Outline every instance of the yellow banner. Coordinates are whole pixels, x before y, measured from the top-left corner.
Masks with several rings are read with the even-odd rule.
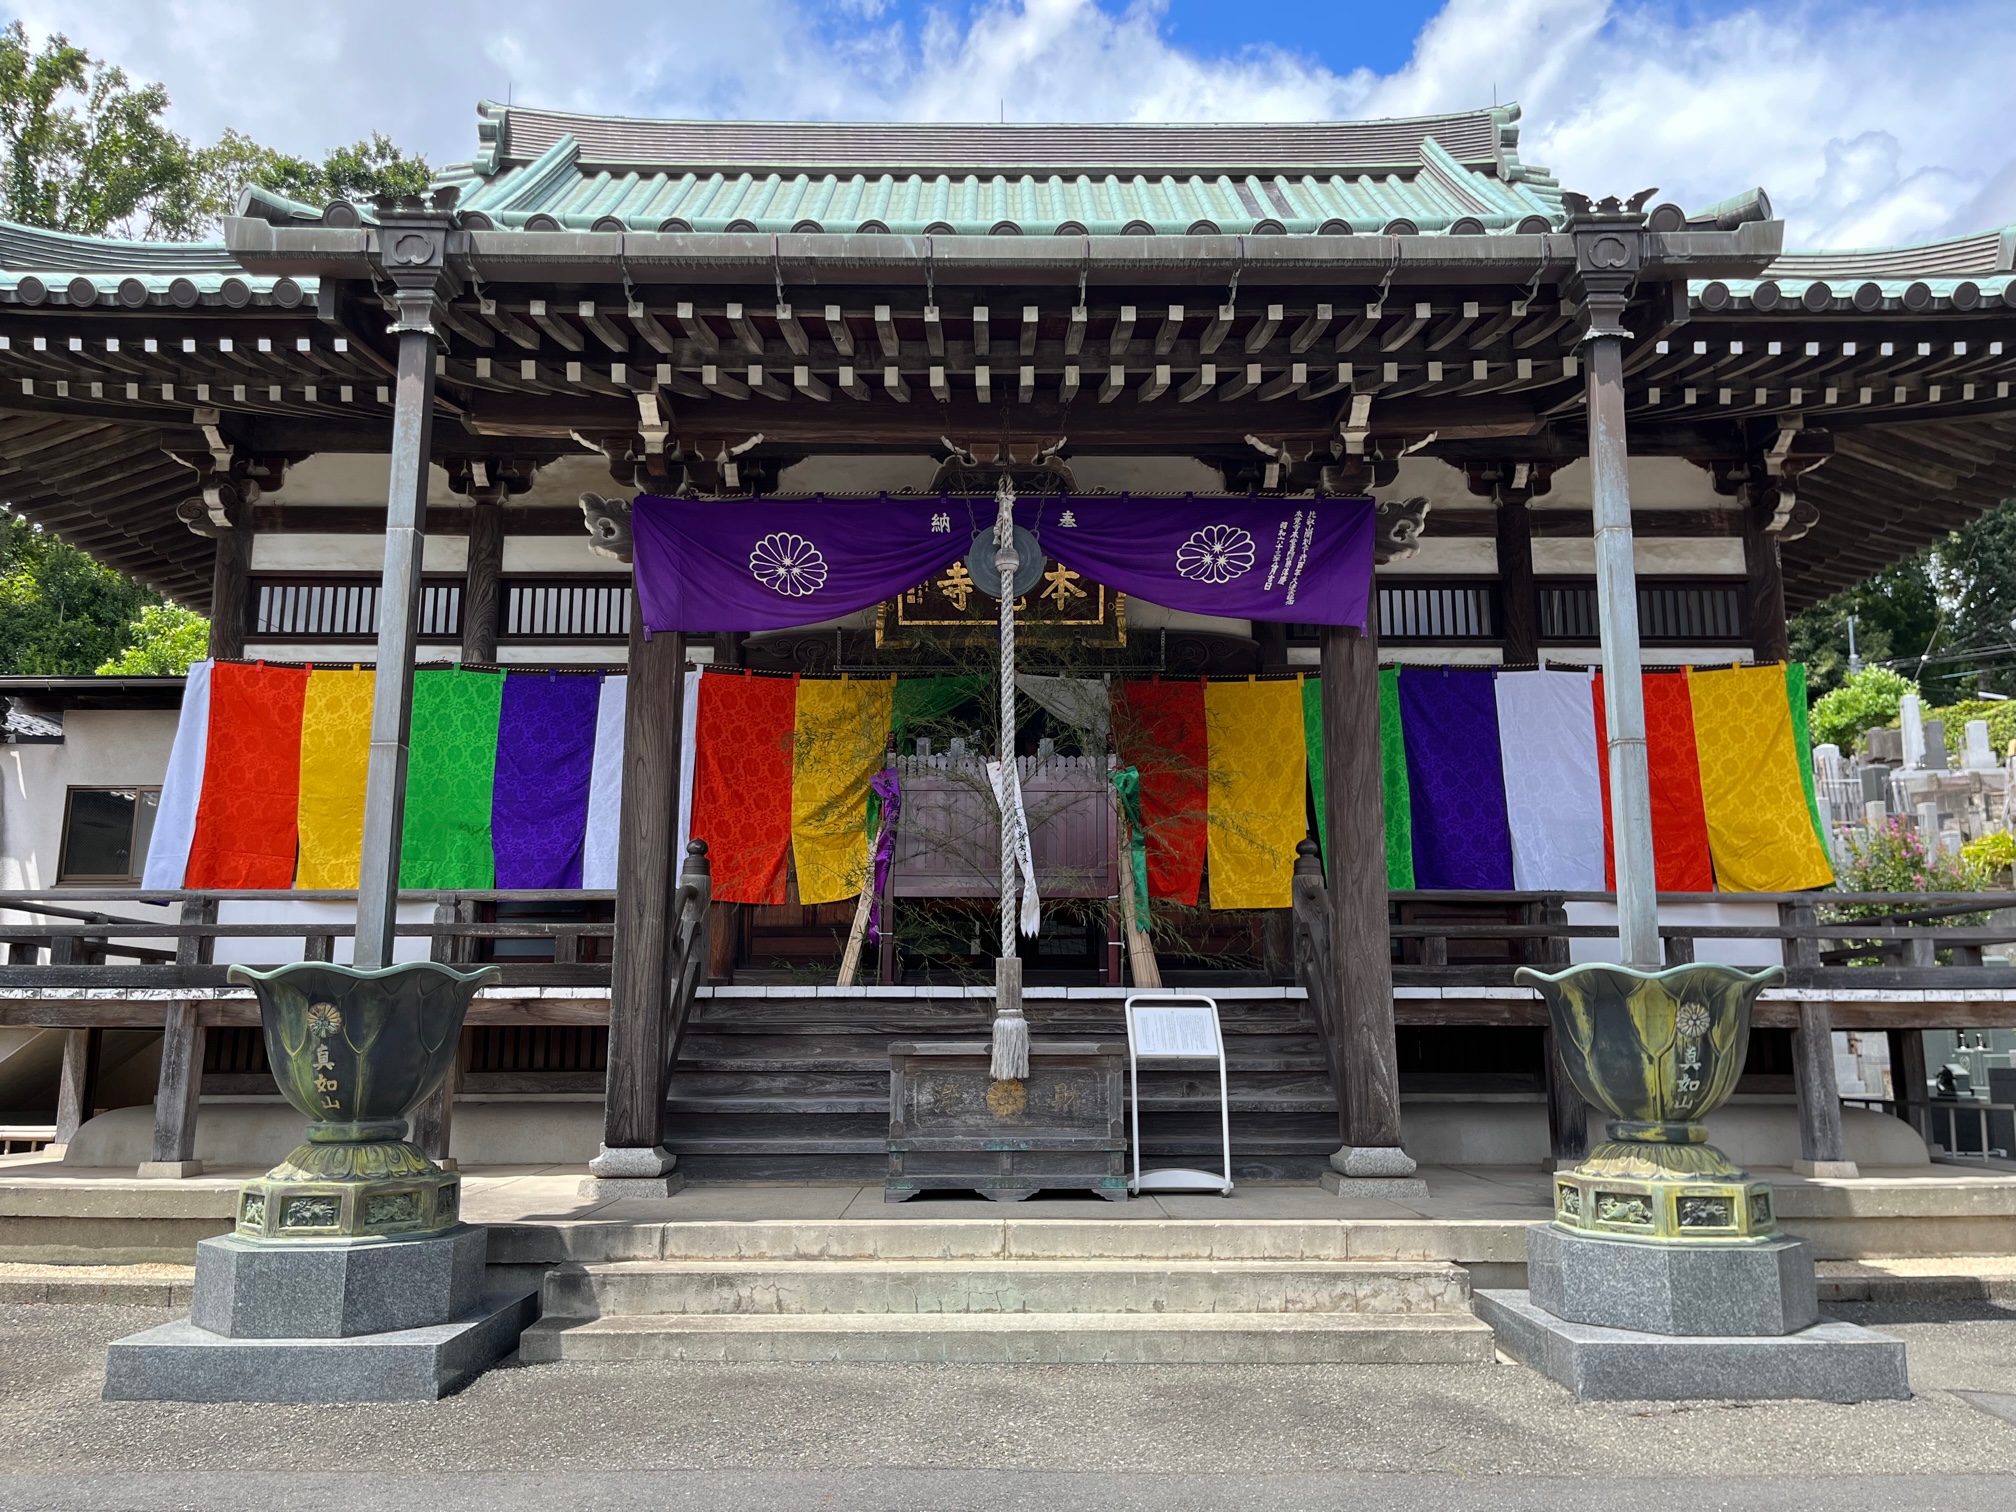
[[[1734,892],[1792,891],[1827,886],[1833,881],[1833,869],[1816,836],[1800,775],[1784,668],[1776,665],[1690,673],[1688,680],[1711,855],[1719,890]]]
[[[314,670],[307,680],[303,714],[298,829],[299,858],[295,883],[296,889],[350,889],[358,886],[375,673],[368,670]]]
[[[792,839],[799,898],[805,904],[839,901],[857,895],[865,884],[869,863],[866,809],[871,777],[883,764],[892,715],[894,678],[837,681],[801,679],[798,685],[792,772]]]
[[[1210,905],[1215,909],[1289,908],[1296,847],[1307,834],[1306,788],[1307,762],[1300,681],[1265,682],[1208,682],[1204,691],[1208,737],[1208,852]]]

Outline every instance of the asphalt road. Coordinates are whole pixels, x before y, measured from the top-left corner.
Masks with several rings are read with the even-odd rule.
[[[2008,1508],[2016,1499],[2016,1306],[1960,1304],[1833,1310],[1907,1339],[1916,1400],[1863,1404],[1585,1404],[1521,1367],[737,1365],[504,1365],[442,1404],[323,1407],[99,1402],[105,1342],[167,1319],[163,1309],[0,1306],[0,1510],[205,1509],[545,1509],[873,1509],[877,1512],[1264,1509],[1665,1509]]]

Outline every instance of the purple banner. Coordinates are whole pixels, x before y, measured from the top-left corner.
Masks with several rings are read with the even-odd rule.
[[[573,889],[581,886],[583,848],[602,678],[597,676],[511,673],[504,680],[498,728],[492,802],[492,838],[497,888]]]
[[[1056,561],[1091,580],[1165,608],[1227,617],[1363,627],[1372,583],[1375,505],[1368,499],[1241,497],[1133,498],[1122,496],[1031,500],[1017,510],[1021,523],[1032,525],[1045,551]]]
[[[645,625],[655,631],[765,630],[833,619],[905,593],[967,553],[975,532],[992,526],[992,499],[956,497],[813,498],[789,502],[668,499],[643,495],[632,506],[635,582]],[[1218,616],[1363,627],[1371,588],[1375,506],[1369,499],[1065,497],[1026,499],[1017,505],[1017,523],[1034,530],[1047,555],[1083,577],[1163,607]]]
[[[976,529],[992,526],[993,500],[916,498],[834,499],[819,497],[793,502],[693,500],[640,496],[632,511],[635,580],[644,622],[653,631],[759,630],[797,626],[835,618],[903,594],[968,551]]]
[[[1412,840],[1416,887],[1424,889],[1511,889],[1514,884],[1511,841],[1500,749],[1494,674],[1490,669],[1401,668],[1398,691],[1412,811]]]

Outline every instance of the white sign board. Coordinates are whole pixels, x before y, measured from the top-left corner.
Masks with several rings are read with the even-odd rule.
[[[1133,1005],[1134,1054],[1141,1058],[1172,1057],[1215,1058],[1220,1053],[1217,1019],[1210,1005],[1164,1005],[1138,1002]]]
[[[1128,1035],[1134,1175],[1130,1186],[1134,1192],[1215,1190],[1228,1198],[1232,1192],[1229,1126],[1229,1089],[1221,1029],[1215,1000],[1203,995],[1173,993],[1164,995],[1129,995],[1124,1008]],[[1187,1169],[1142,1170],[1138,1065],[1142,1059],[1215,1059],[1219,1075],[1223,1169],[1218,1173]]]

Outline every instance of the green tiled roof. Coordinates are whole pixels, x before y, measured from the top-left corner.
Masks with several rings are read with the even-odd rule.
[[[1901,309],[1914,312],[2016,307],[2016,227],[1903,247],[1784,253],[1757,280],[1690,281],[1689,292],[1693,307],[1713,313],[1731,310],[1768,314],[1797,306],[1815,314],[1827,311],[1863,313]]]
[[[316,298],[317,279],[280,277],[247,273],[221,242],[187,243],[144,242],[74,235],[0,221],[0,294],[20,304],[168,306],[277,304],[288,309]]]
[[[484,104],[476,160],[444,170],[438,182],[459,187],[463,212],[501,229],[1051,235],[1542,231],[1559,224],[1563,208],[1555,179],[1517,159],[1517,106],[1450,115],[1356,123],[1105,125],[774,123],[639,120],[573,115]]]

